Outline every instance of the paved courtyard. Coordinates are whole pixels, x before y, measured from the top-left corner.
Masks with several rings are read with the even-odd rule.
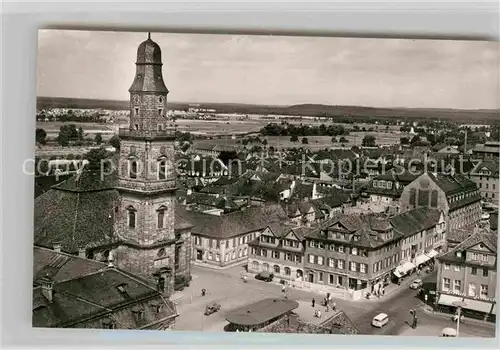
[[[228,312],[243,306],[268,297],[283,297],[280,285],[257,280],[251,275],[246,284],[241,280],[240,275],[245,269],[241,266],[223,270],[213,270],[205,267],[193,266],[192,270],[193,280],[189,287],[180,292],[176,292],[172,298],[177,304],[177,309],[180,314],[175,325],[175,330],[210,331],[222,331],[226,323],[225,318]],[[425,313],[420,309],[421,301],[416,298],[416,292],[409,289],[406,283],[378,300],[362,300],[356,301],[336,300],[338,308],[342,309],[360,330],[362,334],[387,335],[416,335],[439,336],[442,329],[446,327],[453,327],[453,322],[446,316]],[[325,296],[302,290],[290,289],[289,298],[299,302],[299,307],[295,310],[300,318],[315,323],[319,323],[329,316],[323,307],[316,306],[322,313],[322,319],[313,317],[314,309],[310,303],[314,297],[318,303]],[[474,322],[461,325],[460,336],[468,336],[494,337],[494,325]],[[380,312],[385,312],[390,315],[390,323],[381,329],[371,328],[371,319]],[[418,309],[419,325],[415,331],[409,327],[407,323],[410,319],[409,310],[413,308]],[[204,315],[205,305],[212,302],[217,302],[222,306],[220,311],[209,316]],[[207,293],[205,297],[200,296],[202,287],[206,289]],[[429,275],[423,279],[433,280],[434,276]]]

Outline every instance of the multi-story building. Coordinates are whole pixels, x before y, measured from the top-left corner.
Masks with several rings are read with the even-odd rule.
[[[403,169],[398,168],[394,168],[372,179],[365,191],[370,198],[370,202],[388,206],[399,204],[399,199],[405,187],[413,181],[415,180],[416,176]]]
[[[496,141],[488,141],[481,145],[477,145],[473,148],[472,153],[475,158],[478,158],[486,160],[496,160],[498,161],[500,157],[500,142]]]
[[[262,271],[273,272],[275,277],[289,281],[302,281],[304,274],[304,236],[311,231],[311,228],[296,225],[292,223],[283,224],[278,223],[269,226],[264,230],[259,237],[249,243],[250,250],[248,258],[248,271],[252,273],[258,273]]]
[[[481,197],[478,189],[475,183],[460,174],[447,174],[426,172],[413,181],[404,189],[400,199],[401,212],[409,211],[416,208],[423,207],[438,209],[443,212],[447,221],[447,229],[453,229],[463,227],[479,222],[481,217]]]
[[[467,176],[476,184],[483,199],[489,201],[494,202],[498,202],[499,195],[500,191],[499,170],[499,164],[498,160],[481,160],[477,165]]]
[[[327,221],[314,229],[305,238],[306,242],[304,266],[305,278],[308,283],[325,285],[333,293],[337,293],[339,289],[348,290],[351,297],[356,299],[362,297],[364,292],[372,292],[376,288],[389,283],[393,278],[393,272],[396,277],[401,277],[423,264],[431,260],[438,252],[433,249],[442,245],[444,238],[445,221],[444,216],[440,211],[425,208],[421,208],[389,219],[384,215],[342,215]]]
[[[202,265],[215,268],[225,268],[246,262],[248,257],[248,243],[259,237],[262,231],[272,224],[281,222],[286,220],[286,215],[282,207],[276,204],[244,208],[230,213],[205,213],[178,208],[177,214],[192,224],[191,232],[192,238],[192,260],[194,264]]]
[[[462,307],[465,316],[484,318],[490,318],[496,314],[496,302],[495,298],[497,285],[497,234],[492,233],[486,228],[476,228],[476,232],[445,254],[438,257],[438,264],[437,291],[439,295],[437,302],[439,308],[444,311],[453,312],[458,308],[455,303],[461,301],[465,303]]]

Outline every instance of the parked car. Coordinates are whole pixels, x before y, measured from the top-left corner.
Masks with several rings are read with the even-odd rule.
[[[388,315],[384,313],[381,313],[379,314],[373,318],[372,322],[372,326],[376,327],[381,328],[389,322],[389,317]]]
[[[259,280],[266,281],[264,282],[269,282],[273,281],[274,275],[273,273],[267,272],[259,272],[261,273],[257,274],[255,278]]]
[[[423,285],[423,281],[421,279],[417,279],[413,281],[410,286],[410,289],[414,289],[415,290],[421,288]]]

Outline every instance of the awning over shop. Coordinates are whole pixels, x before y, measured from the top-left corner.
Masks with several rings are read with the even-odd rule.
[[[453,296],[451,295],[441,294],[438,301],[438,304],[448,306],[454,306],[453,303],[457,301],[460,301],[464,298],[462,297]]]
[[[465,304],[464,308],[470,310],[482,312],[488,314],[489,314],[492,308],[492,303],[484,301],[473,300],[469,299],[464,299]]]
[[[409,271],[415,268],[416,267],[413,263],[409,262],[405,262],[405,263],[399,266],[395,269],[393,273],[398,277],[400,277],[406,275],[408,271]]]
[[[435,250],[433,250],[429,251],[429,252],[424,255],[426,255],[430,258],[433,258],[437,256],[438,255],[440,254]]]
[[[415,262],[417,266],[425,263],[431,259],[430,257],[425,254],[423,254],[416,257]]]

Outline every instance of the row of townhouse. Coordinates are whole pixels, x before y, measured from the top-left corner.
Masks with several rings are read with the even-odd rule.
[[[437,210],[421,208],[390,218],[380,215],[349,215],[341,214],[310,227],[300,226],[292,224],[283,226],[279,228],[271,226],[264,230],[258,239],[251,242],[248,260],[249,271],[256,273],[263,271],[274,272],[276,277],[287,280],[290,284],[306,285],[312,288],[316,287],[334,294],[343,293],[349,290],[351,298],[360,298],[364,293],[373,291],[377,287],[404,276],[420,266],[433,260],[438,254],[445,242],[446,221],[443,213]]]

